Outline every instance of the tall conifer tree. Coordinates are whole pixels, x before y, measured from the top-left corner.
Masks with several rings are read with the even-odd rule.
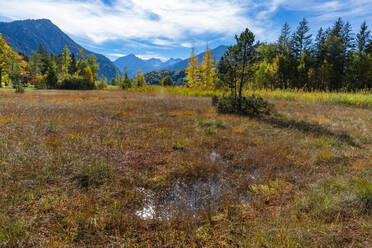
[[[62,71],[64,76],[67,76],[69,73],[69,69],[71,62],[70,51],[67,45],[64,48],[63,52],[62,53]]]

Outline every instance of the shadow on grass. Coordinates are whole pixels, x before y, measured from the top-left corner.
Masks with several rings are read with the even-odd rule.
[[[351,136],[344,132],[334,132],[330,130],[326,127],[316,123],[311,123],[303,121],[297,121],[289,119],[274,117],[267,118],[260,118],[260,120],[266,123],[270,124],[275,127],[284,128],[295,129],[300,131],[304,133],[308,133],[317,136],[328,136],[333,137],[352,146],[359,146],[354,140]]]

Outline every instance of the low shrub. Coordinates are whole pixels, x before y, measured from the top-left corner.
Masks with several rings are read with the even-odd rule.
[[[103,82],[98,82],[97,87],[97,89],[104,89],[108,88],[108,87],[107,83]]]
[[[45,76],[36,76],[32,81],[32,82],[36,89],[46,89],[46,81]]]
[[[212,97],[212,106],[217,106],[219,101],[219,97],[215,95],[213,96]]]
[[[231,114],[236,114],[252,116],[256,116],[267,115],[271,114],[273,107],[274,106],[259,96],[251,95],[253,96],[243,97],[241,99],[230,96],[226,97],[216,97],[216,96],[212,98],[212,104],[217,107],[218,113]]]
[[[85,79],[81,77],[71,77],[71,76],[63,79],[59,82],[58,87],[59,89],[76,90],[92,90],[97,88],[96,84],[92,83]]]
[[[18,85],[15,87],[16,91],[16,93],[24,93],[24,91],[25,91],[23,86],[19,84],[20,85]]]
[[[166,76],[166,77],[162,79],[160,83],[161,85],[162,86],[166,86],[164,87],[169,86],[174,86],[174,83],[171,77],[170,76]]]
[[[120,84],[120,88],[124,90],[131,88],[132,88],[132,82],[129,78],[125,78],[127,79],[122,80]]]

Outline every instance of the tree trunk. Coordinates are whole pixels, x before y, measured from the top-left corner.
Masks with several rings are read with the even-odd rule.
[[[234,80],[234,97],[236,100],[237,96],[237,80]]]
[[[2,86],[2,71],[0,67],[0,89]]]
[[[243,63],[242,70],[241,81],[239,87],[239,111],[243,108],[241,108],[242,106],[242,91],[244,83],[245,75],[245,69],[247,61],[246,62],[247,58],[247,50],[248,49],[244,48],[243,57]]]

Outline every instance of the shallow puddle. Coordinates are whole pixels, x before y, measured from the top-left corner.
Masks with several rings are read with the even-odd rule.
[[[156,219],[167,220],[179,216],[184,216],[195,217],[203,215],[215,214],[218,209],[218,207],[225,203],[242,204],[249,202],[252,198],[250,192],[239,192],[237,183],[227,180],[221,173],[220,175],[204,178],[197,178],[190,182],[186,182],[179,179],[174,182],[171,187],[160,192],[156,192],[142,188],[137,188],[137,191],[144,195],[144,204],[141,209],[136,211],[137,216],[144,220]],[[209,159],[211,163],[221,162],[227,166],[228,162],[222,160],[222,155],[213,150],[209,155]]]
[[[246,203],[251,200],[251,196],[249,192],[244,193],[238,197],[231,184],[226,181],[221,177],[216,178],[202,179],[196,179],[192,184],[185,183],[177,180],[170,188],[162,192],[158,193],[141,188],[137,190],[145,195],[144,204],[142,208],[136,211],[136,215],[145,220],[155,219],[168,220],[174,217],[181,216],[195,217],[203,215],[215,214],[219,206],[227,201],[230,203]]]

